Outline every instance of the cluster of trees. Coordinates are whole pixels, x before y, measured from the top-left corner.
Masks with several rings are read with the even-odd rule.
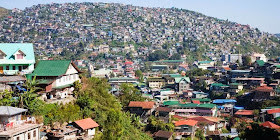
[[[153,52],[154,53],[149,54],[148,59],[150,61],[155,61],[168,58],[168,52],[163,50],[157,50]]]

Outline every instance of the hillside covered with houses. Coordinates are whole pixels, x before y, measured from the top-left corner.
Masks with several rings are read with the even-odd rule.
[[[151,8],[111,3],[87,3],[43,4],[35,5],[24,10],[12,9],[1,18],[0,35],[0,139],[7,140],[116,140],[211,140],[269,139],[274,140],[280,139],[280,65],[279,40],[274,35],[260,31],[249,26],[205,16],[199,13],[182,9],[172,8]]]

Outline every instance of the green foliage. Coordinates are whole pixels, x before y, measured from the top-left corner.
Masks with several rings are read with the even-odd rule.
[[[174,54],[168,59],[173,60],[181,60],[181,55],[177,53]]]
[[[206,140],[206,139],[203,133],[203,130],[199,129],[197,129],[195,135],[199,140]]]
[[[272,129],[264,127],[258,125],[260,124],[255,123],[251,124],[252,129],[246,128],[244,132],[242,133],[241,133],[240,137],[243,139],[247,139],[251,140],[256,139],[268,139],[268,138],[272,140],[277,140],[279,137],[279,133],[274,129]]]
[[[149,55],[148,57],[149,61],[155,61],[168,58],[168,54],[167,51],[161,50],[156,50],[156,51],[150,54]]]
[[[120,88],[120,92],[119,99],[123,107],[126,108],[128,105],[130,101],[143,101],[146,99],[144,98],[143,98],[137,89],[131,84],[123,83],[125,84],[121,84]]]
[[[4,92],[0,92],[0,105],[3,106],[10,106],[15,102],[16,102],[12,97],[13,92],[12,92],[5,90]]]
[[[118,100],[108,92],[110,87],[105,79],[89,78],[83,82],[88,86],[83,90],[78,93],[78,97],[77,102],[78,104],[78,100],[82,111],[86,109],[92,111],[92,118],[100,125],[100,129],[103,129],[103,132],[99,134],[95,139],[106,140],[110,139],[111,140],[131,140],[129,139],[141,140],[152,139],[136,127],[135,126],[135,120],[132,120],[130,114],[122,112],[122,107]],[[126,85],[128,86],[122,90],[128,94],[132,90],[130,85]],[[85,102],[90,102],[90,104],[85,104]]]
[[[173,123],[166,123],[162,121],[157,119],[153,116],[152,116],[148,118],[148,123],[146,127],[146,131],[150,131],[152,133],[156,132],[160,130],[169,131],[173,132],[175,127]]]
[[[243,66],[247,66],[247,67],[251,66],[252,61],[250,56],[245,56],[241,59],[243,59]]]
[[[138,77],[139,77],[139,81],[142,82],[144,81],[143,75],[141,70],[136,70],[135,74],[137,78]]]

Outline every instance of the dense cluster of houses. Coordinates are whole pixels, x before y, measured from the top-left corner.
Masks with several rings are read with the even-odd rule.
[[[250,102],[261,102],[267,100],[273,100],[279,95],[280,65],[277,61],[267,60],[264,54],[251,54],[252,65],[250,68],[241,70],[236,62],[238,59],[241,64],[240,54],[229,54],[222,56],[223,64],[217,67],[216,61],[197,61],[190,65],[185,63],[184,60],[163,60],[152,62],[150,71],[143,73],[143,77],[141,81],[136,75],[136,71],[140,68],[136,61],[123,60],[119,59],[115,67],[104,69],[95,70],[93,65],[83,60],[74,61],[66,60],[43,60],[35,61],[33,46],[32,44],[18,43],[1,43],[0,48],[0,93],[5,90],[17,92],[27,91],[23,85],[26,80],[36,78],[37,86],[41,89],[38,93],[41,99],[48,103],[65,103],[70,102],[75,99],[72,95],[74,82],[81,82],[79,75],[81,72],[80,67],[85,67],[91,76],[103,78],[107,78],[109,83],[112,87],[111,94],[120,94],[119,88],[122,83],[130,83],[134,85],[148,101],[131,101],[128,106],[129,111],[140,116],[143,123],[147,122],[149,116],[154,116],[163,121],[173,123],[175,127],[174,133],[160,130],[153,135],[155,139],[180,139],[184,137],[194,137],[197,129],[203,130],[205,136],[213,138],[230,137],[234,138],[238,136],[238,132],[234,126],[229,120],[230,117],[239,118],[247,122],[253,122],[257,115],[263,123],[261,125],[279,131],[280,126],[274,124],[276,120],[280,115],[280,106],[273,106],[262,108],[259,113],[252,109],[248,109],[244,106],[237,105],[238,101],[237,95],[248,98]],[[0,113],[0,138],[9,139],[20,139],[24,137],[35,139],[39,139],[39,129],[42,125],[36,123],[35,117],[27,117],[26,120],[21,119],[21,114],[27,110],[23,109],[6,106],[1,106]],[[73,138],[86,139],[92,138],[95,134],[95,130],[99,125],[89,117],[88,119],[78,120],[61,128],[48,131],[46,135],[49,139],[71,139]],[[195,76],[189,77],[185,74],[192,68],[207,70],[212,73],[201,76]],[[193,87],[200,82],[205,82],[205,89],[200,89],[194,90]],[[212,98],[215,93],[221,94],[218,98]],[[232,130],[228,133],[223,133],[222,129]],[[174,73],[165,73],[170,70],[176,71]]]

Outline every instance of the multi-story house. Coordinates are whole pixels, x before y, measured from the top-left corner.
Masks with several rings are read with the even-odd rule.
[[[25,74],[32,73],[32,72],[34,69],[35,59],[34,55],[33,44],[29,43],[0,43],[0,75],[6,75]]]
[[[35,77],[36,75],[36,80],[37,80],[40,87],[43,88],[47,96],[48,97],[45,97],[49,99],[53,97],[60,98],[64,98],[68,96],[68,94],[72,92],[73,88],[70,87],[72,87],[74,82],[77,81],[81,81],[81,80],[78,74],[82,72],[76,67],[74,63],[73,63],[69,60],[43,60],[39,61],[34,71],[31,75],[26,77]]]
[[[26,120],[22,120],[22,113],[27,111],[27,109],[18,108],[9,106],[0,106],[0,139],[3,140],[39,140],[40,138],[40,130],[39,130],[42,125],[43,124],[38,124],[36,123],[36,119],[28,116]]]

